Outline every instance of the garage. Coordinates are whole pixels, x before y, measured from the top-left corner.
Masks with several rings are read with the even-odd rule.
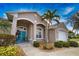
[[[62,31],[58,31],[58,41],[67,41],[67,36],[66,32]]]

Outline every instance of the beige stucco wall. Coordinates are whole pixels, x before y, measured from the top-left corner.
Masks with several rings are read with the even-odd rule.
[[[28,21],[32,23],[32,25],[29,25],[28,30],[28,36],[29,34],[28,39],[32,40],[36,40],[36,30],[37,24],[41,24],[45,26],[46,28],[46,22],[42,20],[40,16],[35,12],[20,12],[22,13],[17,13],[11,14],[14,16],[13,19],[12,27],[11,34],[15,35],[17,30],[17,26],[16,28],[17,24],[17,21],[20,20],[24,20]]]
[[[65,32],[66,37],[68,40],[68,31],[64,24],[65,23],[60,23],[60,24],[55,27],[55,28],[52,26],[49,28],[53,30],[49,31],[50,33],[49,32],[49,37],[50,41],[52,37],[53,38],[55,39],[52,41],[58,41],[59,35],[58,37],[59,31]],[[54,28],[54,33],[53,31]],[[64,40],[64,39],[63,38],[63,40]]]
[[[41,24],[45,26],[45,40],[47,40],[47,37],[49,40],[49,41],[53,42],[58,38],[58,34],[57,36],[59,29],[60,31],[60,27],[63,31],[67,32],[67,30],[64,25],[59,24],[61,25],[57,26],[59,27],[54,30],[53,29],[49,30],[49,33],[47,35],[47,30],[48,32],[47,27],[47,23],[43,20],[41,18],[36,12],[21,12],[19,13],[15,13],[11,15],[15,16],[13,18],[13,24],[12,22],[13,26],[12,24],[12,29],[11,33],[15,35],[17,28],[16,30],[16,26],[17,20],[22,20],[23,19],[27,21],[29,21],[33,24],[31,25],[29,25],[28,30],[28,36],[29,34],[28,39],[32,40],[36,40],[36,29],[38,24]],[[49,39],[48,37],[49,36]],[[68,36],[67,35],[67,37],[68,37]]]
[[[55,42],[55,30],[54,29],[50,29],[49,32],[48,36],[49,35],[48,37],[49,39],[49,42]]]
[[[46,27],[46,22],[44,20],[43,21],[39,14],[36,13],[35,11],[33,14],[32,12],[18,13],[18,17],[17,18],[27,18],[27,20],[29,20],[34,23],[33,25],[31,25],[32,27],[30,27],[31,28],[31,30],[29,29],[29,34],[31,34],[30,37],[33,37],[31,39],[34,39],[34,32],[35,30],[34,30],[34,26],[33,25],[35,24],[36,25],[36,29],[38,24],[41,24],[44,25]],[[46,34],[44,36],[46,36]],[[30,31],[32,31],[30,32]],[[32,32],[32,33],[31,33]],[[45,38],[45,37],[44,38]]]
[[[18,17],[16,18],[27,18],[33,22],[36,22],[36,24],[44,24],[42,25],[46,26],[46,22],[41,19],[40,15],[36,14],[38,13],[27,12],[25,13],[18,13]]]

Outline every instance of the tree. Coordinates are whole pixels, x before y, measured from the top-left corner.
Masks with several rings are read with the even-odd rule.
[[[1,20],[0,23],[0,29],[1,29],[5,32],[3,33],[7,32],[10,32],[9,28],[11,27],[11,23],[7,20]]]
[[[75,34],[78,34],[79,28],[79,12],[76,13],[70,17],[68,21],[67,20],[67,25],[68,23],[73,27],[72,31],[75,31]]]
[[[74,37],[75,37],[75,33],[71,31],[68,31],[68,38],[70,38],[70,39]]]
[[[57,19],[60,19],[60,16],[56,14],[57,10],[55,9],[54,11],[48,10],[47,11],[47,12],[42,15],[42,19],[47,21],[47,31],[46,31],[48,35],[48,31],[49,27],[52,23],[52,21],[56,21],[59,25],[59,20]],[[48,36],[47,39],[48,41]]]
[[[49,23],[53,23],[51,22],[53,20],[53,21],[56,21],[57,23],[59,23],[59,20],[58,19],[60,19],[60,16],[59,15],[56,15],[57,10],[56,9],[54,11],[51,11],[51,10],[47,10],[47,12],[42,15],[42,19],[44,20],[44,19],[47,19],[49,21]],[[57,18],[59,18],[57,19]]]

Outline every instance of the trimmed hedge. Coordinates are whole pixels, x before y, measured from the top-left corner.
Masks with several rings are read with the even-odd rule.
[[[73,41],[63,42],[65,41],[58,41],[54,43],[54,46],[59,48],[66,47],[78,47],[79,46],[77,42]]]
[[[38,41],[34,41],[33,44],[34,47],[39,47],[39,42]]]
[[[73,41],[69,41],[70,46],[73,47],[78,47],[79,46],[77,42]]]
[[[0,46],[6,46],[15,44],[15,36],[8,34],[0,34]]]
[[[55,47],[62,48],[63,46],[63,41],[57,41],[59,42],[55,42],[54,45]]]
[[[70,46],[69,42],[63,42],[63,47],[70,47]]]
[[[0,34],[0,39],[13,39],[14,37],[14,35],[6,34]]]

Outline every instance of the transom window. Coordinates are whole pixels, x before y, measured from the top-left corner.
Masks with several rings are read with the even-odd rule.
[[[37,28],[36,37],[38,39],[43,39],[43,28],[38,26]]]
[[[26,31],[26,27],[20,26],[18,26],[17,30],[24,31]]]

